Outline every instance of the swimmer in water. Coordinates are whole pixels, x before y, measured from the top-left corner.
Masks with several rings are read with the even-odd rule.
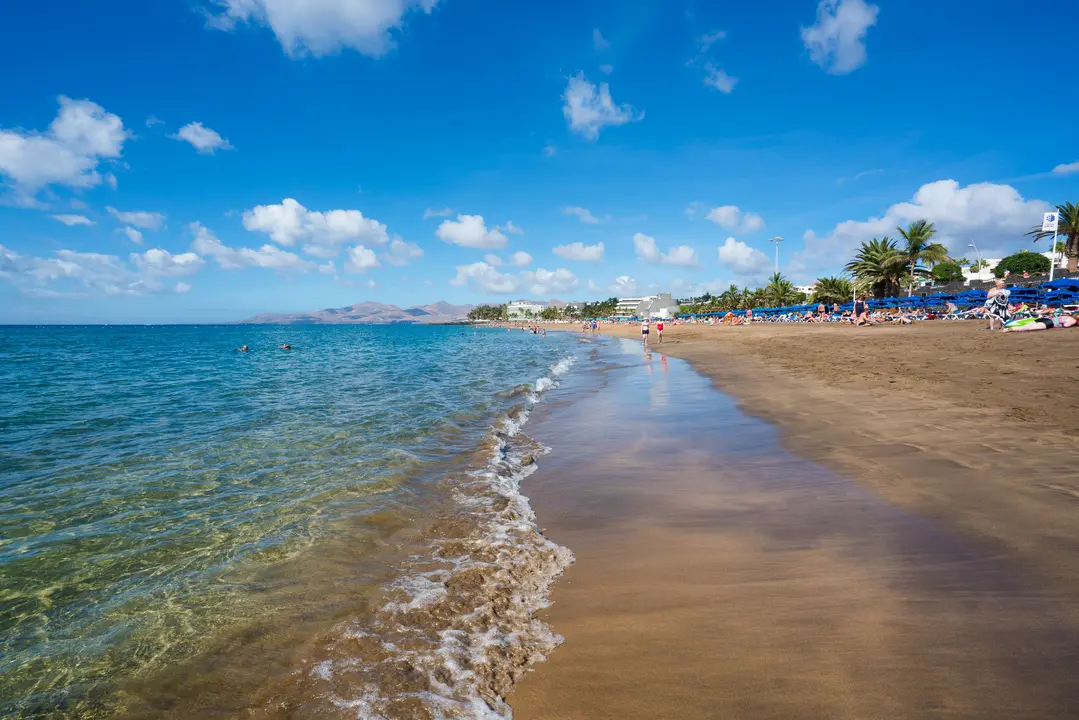
[[[248,345],[243,345],[242,347],[237,350],[240,352],[248,352],[249,350]]]
[[[290,350],[292,349],[290,344],[288,343],[283,343],[281,347],[282,350]]]

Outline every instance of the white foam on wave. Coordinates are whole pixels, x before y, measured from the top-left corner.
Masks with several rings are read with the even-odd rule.
[[[323,683],[324,696],[334,707],[354,712],[357,718],[411,717],[417,702],[431,718],[474,718],[504,720],[513,716],[504,698],[522,673],[564,641],[533,615],[549,605],[549,586],[574,560],[572,552],[541,535],[527,497],[521,493],[521,482],[538,469],[534,460],[550,450],[520,434],[531,410],[572,366],[575,358],[566,357],[553,364],[527,396],[525,407],[503,417],[492,429],[492,452],[486,466],[469,471],[455,486],[454,494],[468,530],[464,537],[453,535],[432,540],[430,557],[413,557],[410,569],[390,586],[391,599],[374,615],[373,627],[357,630],[354,624],[342,628],[342,642],[353,641],[352,655],[318,663],[310,675]],[[369,657],[356,657],[357,647],[370,648]],[[361,682],[341,682],[343,676],[368,678]]]

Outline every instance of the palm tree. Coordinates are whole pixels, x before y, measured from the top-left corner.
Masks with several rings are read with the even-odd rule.
[[[877,298],[896,295],[906,274],[901,262],[893,262],[894,258],[902,256],[896,242],[887,237],[867,242],[863,242],[854,259],[847,263],[844,269],[854,277],[855,283],[860,289],[865,288]]]
[[[836,304],[844,303],[853,298],[853,286],[850,280],[844,277],[831,276],[833,277],[818,278],[811,297],[811,302],[815,303]]]
[[[768,284],[758,292],[762,293],[762,298],[767,305],[771,307],[783,307],[789,305],[794,304],[800,294],[795,289],[792,283],[777,272],[773,274]]]
[[[1063,237],[1064,254],[1068,261],[1067,272],[1076,272],[1079,268],[1079,205],[1067,203],[1056,206],[1059,216],[1057,233],[1058,241]],[[1040,226],[1036,226],[1025,235],[1034,237],[1035,242],[1040,239],[1053,236],[1055,233],[1042,231]]]
[[[727,290],[722,293],[718,299],[718,303],[721,310],[731,310],[738,309],[742,301],[742,293],[736,285],[731,284]]]
[[[908,296],[912,295],[915,278],[919,276],[924,277],[929,274],[929,268],[948,259],[947,249],[942,244],[932,242],[932,237],[937,233],[933,223],[920,219],[910,223],[906,229],[897,226],[898,231],[906,242],[906,247],[899,247],[900,254],[889,261],[900,265],[909,271],[908,286]]]

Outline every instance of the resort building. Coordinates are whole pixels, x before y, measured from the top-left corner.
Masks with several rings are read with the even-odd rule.
[[[536,317],[546,308],[545,303],[523,300],[509,302],[506,307],[506,314],[509,319],[516,319]]]
[[[615,311],[615,317],[655,317],[666,318],[671,317],[679,311],[680,305],[669,292],[656,295],[633,298],[620,298]]]
[[[815,289],[817,283],[814,283],[810,285],[802,285],[794,286],[795,290],[807,296],[811,296]]]

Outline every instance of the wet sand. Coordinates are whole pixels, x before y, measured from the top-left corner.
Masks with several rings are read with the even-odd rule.
[[[519,685],[510,701],[517,718],[1029,718],[1074,717],[1079,711],[1079,629],[1073,591],[1076,498],[1065,491],[1077,485],[1063,432],[1045,428],[1069,411],[1018,426],[1001,419],[1015,405],[989,410],[909,373],[901,380],[886,376],[899,363],[920,363],[902,348],[905,342],[923,348],[927,375],[951,357],[984,383],[996,382],[970,353],[986,342],[999,362],[1015,363],[1034,346],[962,328],[875,328],[854,339],[845,328],[677,328],[665,338],[664,350],[689,359],[721,387],[733,389],[745,408],[777,425],[748,417],[685,363],[656,354],[640,367],[635,348],[609,381],[619,387],[560,410],[556,423],[537,423],[535,435],[555,449],[525,489],[550,537],[572,548],[578,560],[553,592],[554,606],[543,615],[567,641]],[[1067,348],[1050,334],[1038,373],[1068,362]],[[861,370],[843,372],[847,352],[868,357]],[[1011,458],[1039,432],[1039,453]],[[1032,371],[1018,373],[1022,387],[1038,388]],[[852,375],[865,378],[853,390],[841,382]]]

